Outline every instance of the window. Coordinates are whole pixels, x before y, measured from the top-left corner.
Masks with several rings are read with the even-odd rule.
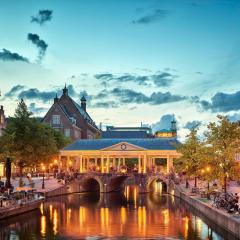
[[[58,125],[60,124],[60,115],[52,115],[52,123]]]
[[[70,133],[71,133],[70,129],[64,129],[64,133],[65,137],[70,137]]]

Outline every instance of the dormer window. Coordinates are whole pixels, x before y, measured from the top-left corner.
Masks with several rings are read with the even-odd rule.
[[[52,115],[52,124],[56,125],[60,125],[60,115]]]

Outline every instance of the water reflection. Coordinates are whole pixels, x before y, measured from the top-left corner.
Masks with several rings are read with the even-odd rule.
[[[113,237],[122,237],[133,238],[138,237],[161,238],[190,239],[235,239],[232,237],[227,236],[225,232],[220,231],[220,235],[215,232],[205,224],[203,220],[192,213],[178,199],[162,194],[159,191],[162,187],[159,182],[154,188],[157,193],[145,194],[139,194],[137,186],[129,186],[125,189],[123,194],[118,193],[106,194],[74,194],[51,199],[42,206],[39,211],[34,211],[18,217],[9,219],[1,222],[0,229],[0,239],[21,239],[25,240],[32,239],[83,239],[89,236],[95,236],[94,240],[104,236]]]

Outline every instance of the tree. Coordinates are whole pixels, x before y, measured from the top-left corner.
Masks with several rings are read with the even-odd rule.
[[[223,185],[225,192],[227,192],[227,180],[229,177],[233,179],[238,179],[240,171],[239,164],[236,160],[236,154],[240,153],[239,136],[240,136],[239,125],[238,123],[232,122],[225,116],[217,115],[218,123],[212,122],[208,124],[208,130],[205,134],[208,153],[210,157],[208,162],[215,167],[212,168],[212,177],[219,178]]]
[[[201,154],[203,149],[203,145],[198,138],[197,134],[198,130],[197,126],[191,129],[189,134],[186,136],[186,140],[185,143],[181,143],[177,145],[177,151],[181,153],[182,155],[180,158],[176,159],[175,164],[176,170],[179,171],[186,172],[187,176],[190,177],[194,177],[195,181],[194,182],[194,186],[197,187],[197,178],[201,169],[202,165],[201,158]]]
[[[45,163],[55,156],[62,147],[68,142],[61,133],[56,131],[49,126],[42,123],[31,117],[31,112],[29,112],[25,103],[23,100],[21,100],[15,112],[14,117],[10,119],[9,123],[6,128],[3,135],[0,139],[0,151],[3,157],[6,156],[11,156],[14,162],[19,168],[20,182],[20,186],[22,181],[23,169],[26,167],[32,167],[36,166],[40,163]]]

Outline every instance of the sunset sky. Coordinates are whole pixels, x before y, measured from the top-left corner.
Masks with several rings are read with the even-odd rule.
[[[87,99],[87,110],[97,124],[120,126],[139,126],[141,122],[152,126],[154,130],[168,127],[173,113],[178,121],[179,135],[181,139],[188,132],[188,128],[198,122],[203,130],[208,122],[215,120],[218,113],[228,115],[232,121],[240,119],[240,0],[234,0],[94,0],[54,0],[44,1],[10,0],[0,2],[0,85],[1,93],[0,104],[4,106],[7,116],[12,115],[20,98],[24,98],[34,115],[43,116],[52,104],[56,93],[61,94],[61,90],[66,83],[73,98],[79,102],[83,93]]]

